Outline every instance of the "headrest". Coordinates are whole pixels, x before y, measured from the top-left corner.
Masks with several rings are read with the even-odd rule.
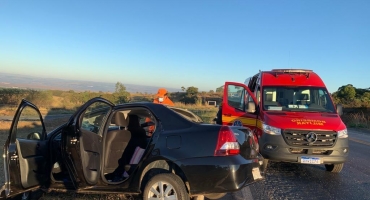
[[[141,127],[140,123],[139,119],[140,120],[138,116],[136,115],[128,115],[129,120],[128,127]]]
[[[272,99],[273,95],[271,94],[266,94],[265,97],[265,101],[272,101]]]
[[[126,121],[124,114],[121,112],[116,112],[114,118],[114,123],[119,126],[123,127],[127,127],[128,125],[128,118]]]
[[[300,100],[308,100],[308,94],[301,94],[300,96]]]

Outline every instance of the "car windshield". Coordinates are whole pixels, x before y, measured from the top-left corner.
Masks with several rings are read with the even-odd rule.
[[[325,88],[317,87],[263,87],[262,105],[264,110],[273,111],[292,111],[297,112],[324,112],[335,113],[334,106],[328,92]]]

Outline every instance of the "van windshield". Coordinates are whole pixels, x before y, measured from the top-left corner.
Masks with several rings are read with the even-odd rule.
[[[334,106],[328,92],[327,92],[326,88],[314,87],[277,87],[263,87],[262,105],[264,110],[273,111],[291,111],[314,112],[323,112],[336,113]]]

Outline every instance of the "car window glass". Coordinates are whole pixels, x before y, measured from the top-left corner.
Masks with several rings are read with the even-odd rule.
[[[89,131],[98,134],[101,129],[104,125],[105,118],[107,114],[110,110],[110,106],[105,103],[99,102],[95,102],[87,108],[82,117],[82,120],[81,129]]]
[[[229,106],[231,106],[240,110],[244,110],[246,98],[246,92],[244,88],[240,86],[230,85],[228,87],[228,102]]]
[[[16,137],[20,139],[39,139],[41,138],[37,136],[41,136],[43,132],[43,128],[42,123],[40,117],[38,113],[34,108],[27,106],[22,110],[22,111],[16,127]]]

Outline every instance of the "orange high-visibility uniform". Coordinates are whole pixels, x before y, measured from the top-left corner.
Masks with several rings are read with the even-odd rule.
[[[174,106],[174,103],[168,98],[167,94],[167,90],[163,88],[160,88],[157,93],[153,101],[153,103],[163,104],[166,105],[170,106]],[[162,101],[159,100],[162,98]]]
[[[170,106],[174,106],[174,104],[170,98],[168,98],[167,94],[167,90],[163,88],[160,88],[157,93],[153,101],[153,103],[162,104]],[[151,126],[149,127],[148,128],[150,136],[154,131],[155,126]],[[151,121],[149,117],[148,119],[147,117],[146,122]]]

